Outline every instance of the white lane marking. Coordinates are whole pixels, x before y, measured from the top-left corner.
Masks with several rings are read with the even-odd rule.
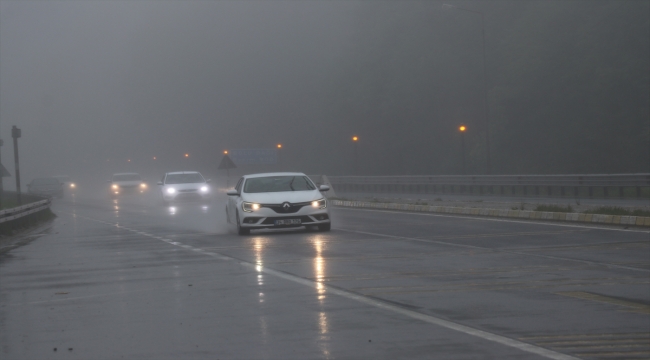
[[[471,245],[451,243],[437,240],[433,240],[392,235],[345,229],[341,228],[334,228],[337,230],[353,233],[404,240],[429,243],[434,243],[448,246],[468,248],[493,252],[499,252],[524,256],[536,257],[557,260],[577,262],[592,265],[604,266],[604,267],[646,272],[650,272],[650,269],[638,268],[621,265],[606,263],[570,258],[560,257],[548,255],[536,254],[528,253],[496,248],[490,248]]]
[[[439,326],[490,341],[555,360],[579,360],[578,358],[513,339],[446,320],[433,316],[406,309],[362,295],[338,288],[319,282],[300,277],[292,274],[259,266],[253,263],[218,253],[203,251],[203,254],[208,255],[214,258],[226,261],[235,261],[240,265],[257,272],[261,272],[317,289],[325,287],[326,291],[358,302],[405,316],[414,319]],[[177,242],[168,242],[170,244],[188,249],[199,249]],[[111,225],[121,228],[117,223]],[[97,221],[90,218],[85,218],[92,221]],[[150,238],[157,239],[152,234]]]
[[[499,218],[483,217],[479,217],[468,215],[461,216],[444,214],[427,213],[403,211],[395,211],[378,209],[356,208],[341,207],[337,206],[337,210],[341,209],[343,210],[356,211],[379,212],[406,215],[413,215],[437,217],[442,217],[477,220],[488,221],[505,222],[529,224],[553,226],[566,227],[571,227],[591,229],[628,232],[646,233],[650,234],[650,230],[630,229],[605,227],[569,224],[563,223],[555,223],[532,220],[527,221],[519,220],[512,220]],[[625,226],[625,224],[612,224],[612,226]]]

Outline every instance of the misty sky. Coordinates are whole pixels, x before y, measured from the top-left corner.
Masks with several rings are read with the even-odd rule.
[[[20,145],[24,177],[80,171],[78,165],[89,166],[106,160],[142,162],[156,156],[161,160],[189,154],[218,162],[222,149],[272,147],[280,141],[290,150],[293,137],[319,136],[309,125],[311,118],[319,115],[310,111],[322,91],[316,84],[322,84],[334,59],[340,56],[354,6],[343,3],[315,2],[118,1],[70,1],[34,2],[2,1],[0,7],[0,39],[1,133],[8,146],[3,147],[3,162],[11,169],[10,128],[15,124],[24,130]]]
[[[24,130],[20,145],[23,183],[36,176],[92,173],[104,178],[117,171],[135,171],[154,174],[183,169],[215,173],[224,149],[285,147],[281,156],[287,170],[346,175],[352,173],[352,134],[360,135],[361,172],[371,174],[451,174],[460,172],[460,145],[457,124],[467,124],[468,167],[471,173],[485,173],[484,82],[479,18],[460,12],[445,12],[438,1],[0,1],[0,137],[6,142],[2,150],[2,163],[14,174],[10,132],[12,124]],[[648,1],[474,1],[448,0],[454,4],[486,13],[487,81],[491,107],[493,164],[497,172],[630,172],[647,171],[632,160],[648,158]],[[585,131],[584,123],[597,124]],[[241,171],[266,171],[271,167]],[[599,160],[613,153],[606,163]]]

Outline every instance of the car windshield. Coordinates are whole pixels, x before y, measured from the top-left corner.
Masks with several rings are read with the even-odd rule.
[[[263,177],[247,179],[244,188],[244,193],[280,192],[315,190],[315,187],[309,179],[305,176],[271,176],[267,177]]]
[[[197,173],[187,173],[183,174],[170,174],[166,176],[165,184],[174,184],[195,183],[204,183],[205,181],[201,174]]]
[[[32,182],[33,185],[55,185],[59,184],[59,181],[55,178],[36,178],[38,179],[34,179]]]
[[[138,174],[121,174],[117,175],[114,175],[113,177],[113,181],[140,181],[141,179],[140,175]]]

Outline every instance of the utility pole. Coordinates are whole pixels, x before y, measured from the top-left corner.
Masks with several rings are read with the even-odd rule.
[[[14,150],[15,167],[16,177],[16,181],[17,199],[18,205],[22,205],[20,182],[19,160],[18,147],[17,139],[21,137],[21,130],[14,125],[12,128],[12,134]]]
[[[0,209],[2,209],[2,198],[4,193],[3,184],[3,174],[0,174]],[[4,143],[2,139],[1,138],[0,141],[0,150]],[[0,164],[2,164],[1,155],[0,156]]]

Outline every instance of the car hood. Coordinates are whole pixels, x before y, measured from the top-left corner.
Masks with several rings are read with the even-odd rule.
[[[285,202],[296,203],[307,202],[317,200],[323,198],[323,196],[317,189],[312,191],[279,192],[259,193],[244,193],[240,196],[244,201],[265,204],[280,204]]]
[[[33,190],[45,191],[50,190],[56,190],[62,188],[62,184],[51,184],[35,185],[29,184],[28,187],[29,188]]]
[[[112,182],[114,185],[123,186],[138,186],[142,183],[144,182],[140,181],[114,181]]]
[[[181,184],[165,184],[164,187],[167,188],[173,188],[177,190],[179,190],[200,189],[203,185],[204,186],[208,185],[205,183],[185,183]]]

